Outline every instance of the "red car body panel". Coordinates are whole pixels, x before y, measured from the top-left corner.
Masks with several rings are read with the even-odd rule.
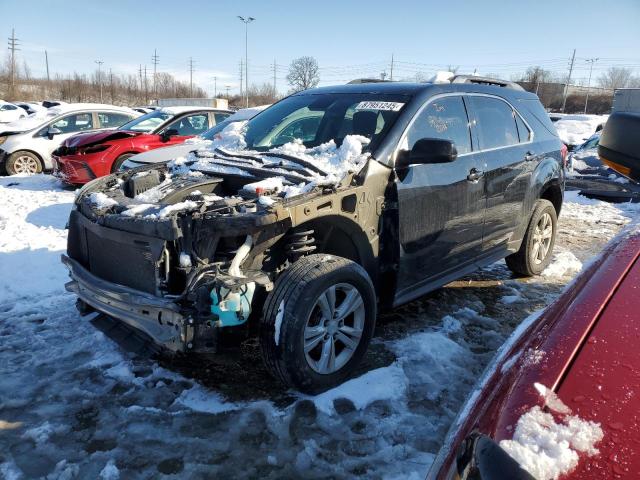
[[[457,448],[473,432],[485,433],[498,441],[511,438],[519,417],[535,405],[544,406],[543,399],[534,387],[535,382],[548,386],[581,418],[599,422],[604,432],[604,438],[596,447],[602,452],[599,456],[581,459],[577,469],[562,479],[599,479],[613,477],[617,471],[637,471],[640,446],[637,417],[640,410],[640,399],[635,392],[640,392],[640,356],[636,353],[640,344],[640,298],[638,292],[640,285],[640,234],[612,241],[603,252],[527,330],[509,347],[498,354],[498,358],[456,422],[428,477],[447,480],[454,465]],[[544,352],[539,363],[531,362],[530,352]],[[620,458],[623,447],[636,453],[625,452],[624,464]],[[509,361],[519,354],[515,362]]]
[[[54,174],[66,182],[72,184],[84,184],[96,178],[110,174],[117,159],[124,154],[135,154],[180,143],[194,136],[172,136],[164,142],[161,135],[121,130],[110,130],[73,136],[62,145],[69,153],[60,156],[53,154]],[[92,147],[100,151],[91,151]]]

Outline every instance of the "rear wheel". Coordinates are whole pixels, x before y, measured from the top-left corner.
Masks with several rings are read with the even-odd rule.
[[[525,276],[530,276],[539,275],[550,264],[557,231],[557,215],[553,204],[547,200],[539,199],[536,203],[531,219],[519,251],[509,256],[505,260],[507,265],[514,273]]]
[[[362,267],[351,261],[337,256],[318,254],[304,257],[293,264],[277,281],[266,302],[261,326],[260,343],[266,366],[275,377],[287,385],[306,392],[316,392],[325,390],[342,382],[351,374],[364,356],[374,330],[376,313],[376,302],[375,291],[367,273]]]
[[[25,174],[34,174],[42,172],[42,164],[39,158],[33,153],[25,151],[18,151],[10,155],[6,162],[5,168],[8,175]]]
[[[113,173],[117,172],[125,161],[129,158],[135,155],[135,153],[125,153],[117,158],[115,162],[113,164],[111,169],[111,173]]]

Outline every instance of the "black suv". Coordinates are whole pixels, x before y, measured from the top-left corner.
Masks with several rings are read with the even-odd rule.
[[[161,165],[140,167],[96,180],[81,190],[69,220],[68,256],[62,256],[72,279],[66,287],[77,294],[80,312],[97,310],[125,322],[170,351],[215,353],[225,328],[259,336],[265,363],[276,378],[303,391],[321,391],[344,380],[363,357],[373,333],[377,309],[401,305],[478,268],[506,257],[507,266],[520,275],[537,275],[549,264],[565,188],[561,141],[537,97],[510,83],[475,77],[454,77],[450,84],[366,83],[314,89],[290,96],[260,113],[242,127],[229,126],[214,143],[197,146],[188,156]]]

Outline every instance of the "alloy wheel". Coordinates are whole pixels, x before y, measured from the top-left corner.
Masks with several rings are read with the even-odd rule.
[[[547,257],[553,237],[553,222],[550,214],[544,213],[539,220],[535,228],[533,236],[533,244],[531,254],[531,259],[535,265],[541,264]]]
[[[38,164],[37,160],[30,156],[26,155],[21,155],[15,160],[13,164],[13,168],[16,173],[23,174],[33,174],[37,173],[38,169]]]
[[[304,352],[307,363],[316,372],[322,374],[331,374],[341,369],[353,356],[359,344],[364,331],[365,317],[365,307],[363,299],[357,288],[347,283],[341,283],[332,286],[325,290],[317,299],[307,321],[304,331]]]

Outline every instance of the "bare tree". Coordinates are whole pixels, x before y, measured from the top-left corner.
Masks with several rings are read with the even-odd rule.
[[[611,67],[603,74],[598,78],[599,85],[604,88],[614,89],[627,87],[631,79],[633,71],[627,68]]]
[[[297,92],[317,86],[320,80],[318,64],[314,57],[304,56],[292,61],[289,67],[289,71],[286,78],[293,91]]]
[[[529,83],[534,85],[538,85],[543,83],[547,83],[552,81],[552,74],[550,71],[546,70],[539,66],[533,66],[528,68],[521,78],[520,81]]]
[[[275,102],[278,98],[277,92],[274,88],[273,84],[266,82],[259,85],[253,84],[249,87],[248,94],[249,98],[250,106],[256,106],[270,104]]]

